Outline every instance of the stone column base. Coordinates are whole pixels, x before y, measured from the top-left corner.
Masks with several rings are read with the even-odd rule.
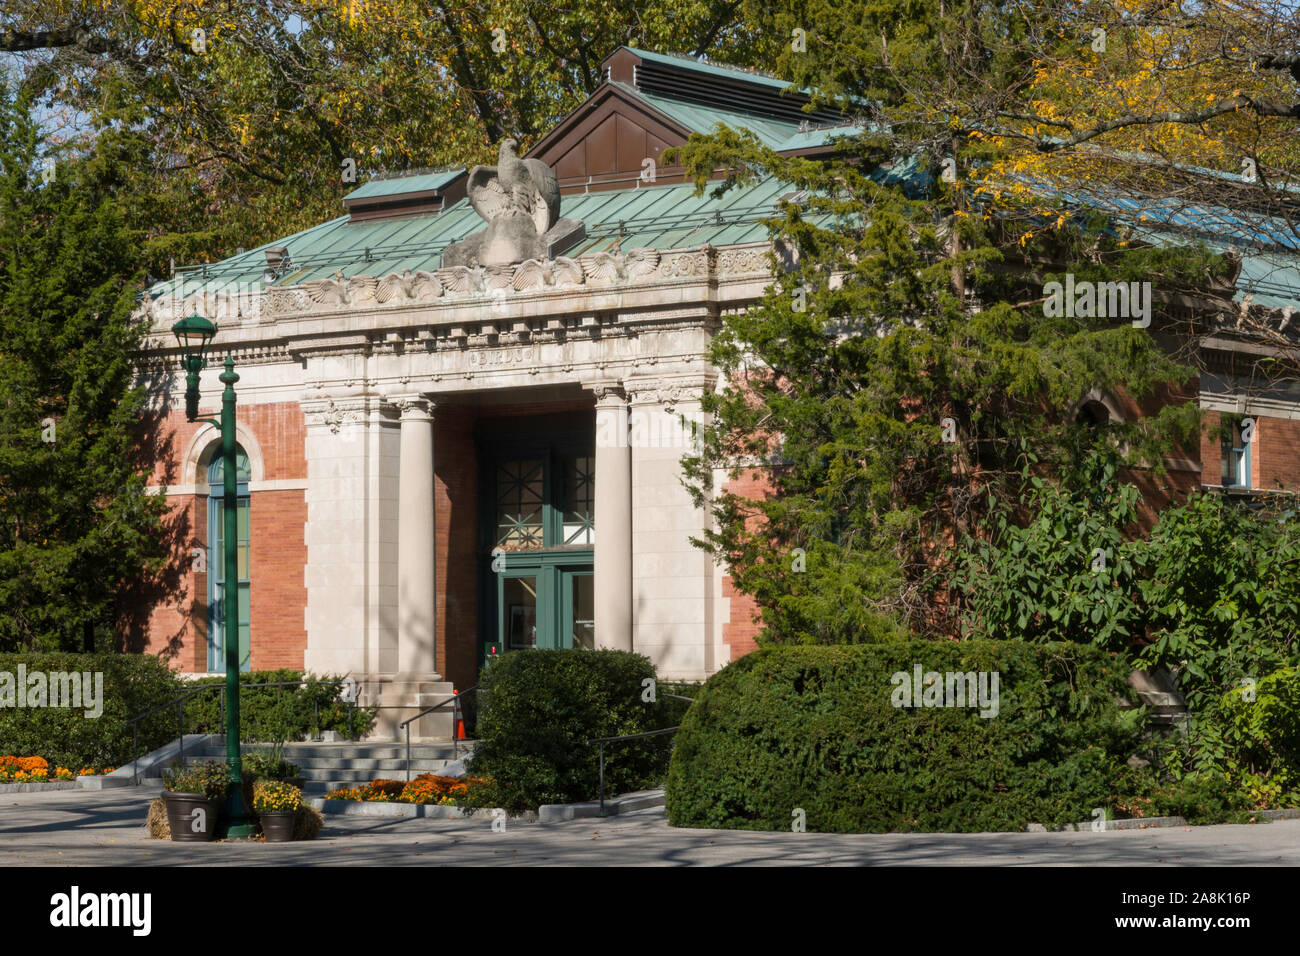
[[[364,706],[378,708],[376,723],[368,740],[405,741],[405,732],[399,725],[425,709],[452,698],[453,684],[441,679],[440,675],[435,673],[426,675],[379,675],[368,680],[360,700]],[[454,732],[454,711],[450,705],[417,719],[410,727],[412,740],[450,740]]]

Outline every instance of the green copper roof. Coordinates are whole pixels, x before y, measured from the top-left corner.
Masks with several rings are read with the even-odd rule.
[[[390,195],[436,190],[446,186],[465,173],[464,166],[454,169],[427,173],[411,176],[402,176],[380,179],[373,179],[344,196],[344,200],[353,199],[372,198]]]
[[[722,77],[741,80],[777,90],[793,90],[791,83],[769,75],[740,68],[703,61],[690,56],[658,53],[634,47],[623,47],[647,62],[658,63],[687,70],[707,76]]]
[[[644,92],[616,80],[611,84],[652,107],[690,130],[703,133],[712,132],[718,123],[736,129],[749,129],[765,145],[774,150],[802,149],[822,145],[834,138],[859,132],[863,127],[857,125],[825,126],[801,131],[799,124],[755,116],[736,110],[727,110],[716,106],[686,102]]]
[[[440,269],[442,249],[487,225],[463,199],[439,215],[416,216],[397,220],[350,222],[346,215],[214,264],[180,269],[175,277],[155,284],[149,291],[152,296],[228,291],[240,285],[293,285],[335,276],[374,275]],[[561,215],[585,222],[588,237],[563,253],[573,258],[619,246],[624,250],[645,247],[667,250],[697,247],[706,242],[716,246],[765,241],[769,235],[761,220],[775,215],[775,201],[793,188],[771,177],[733,190],[720,199],[711,198],[708,191],[697,197],[691,184],[670,184],[563,196]],[[263,279],[268,266],[263,251],[274,246],[287,248],[292,266],[270,284]]]

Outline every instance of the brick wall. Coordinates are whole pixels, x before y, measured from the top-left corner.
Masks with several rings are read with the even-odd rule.
[[[306,505],[304,489],[258,489],[256,483],[251,491],[250,614],[251,667],[255,669],[302,668],[307,639],[305,624]],[[207,671],[208,570],[198,571],[191,552],[195,547],[207,552],[208,495],[168,494],[172,522],[182,531],[174,542],[175,587],[149,612],[146,642],[141,649],[162,655],[179,671]],[[236,421],[254,437],[263,456],[264,481],[306,481],[305,420],[296,402],[239,406]],[[150,439],[156,462],[151,483],[177,485],[183,480],[180,459],[203,424],[186,422],[183,409],[171,413],[159,423]],[[207,474],[201,462],[196,483],[206,491]],[[200,415],[218,415],[214,410],[200,410]]]
[[[1252,486],[1266,490],[1281,489],[1300,492],[1300,421],[1257,415],[1255,443],[1252,449]]]
[[[478,621],[477,491],[478,471],[473,431],[475,416],[458,409],[437,415],[435,422],[434,450],[435,468],[435,498],[436,656],[442,676],[460,689],[474,684],[477,671]]]
[[[1277,490],[1300,491],[1300,421],[1255,414],[1251,416],[1255,421],[1255,438],[1251,450],[1251,488],[1258,490]],[[1221,452],[1219,433],[1221,417],[1219,412],[1209,411],[1204,414],[1204,423],[1201,439],[1202,484],[1217,486],[1222,485]]]
[[[732,583],[732,575],[724,573],[722,584],[722,597],[727,603],[727,619],[722,628],[723,641],[729,652],[727,658],[719,662],[720,666],[737,659],[758,648],[756,637],[761,628],[759,607],[751,596],[737,592]],[[722,491],[754,499],[765,497],[771,491],[771,486],[765,475],[757,471],[751,471],[722,484]]]

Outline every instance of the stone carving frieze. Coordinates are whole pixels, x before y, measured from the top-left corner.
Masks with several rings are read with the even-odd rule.
[[[489,297],[503,307],[506,297],[590,287],[593,291],[631,286],[639,283],[707,279],[718,270],[723,274],[756,274],[767,269],[763,248],[718,251],[707,245],[694,249],[663,252],[650,248],[603,251],[580,257],[531,258],[515,264],[477,265],[454,265],[432,271],[409,269],[383,276],[360,275],[344,278],[342,273],[294,286],[275,286],[244,293],[199,293],[183,298],[161,297],[141,306],[155,326],[169,325],[185,314],[196,312],[221,320],[273,321],[284,316],[338,313]]]
[[[327,426],[332,434],[338,434],[344,424],[355,424],[363,422],[372,400],[365,397],[339,399],[331,398],[305,400],[301,404],[307,426]]]
[[[769,254],[767,247],[753,247],[755,248],[721,250],[718,259],[718,269],[721,276],[728,277],[743,275],[770,275]]]

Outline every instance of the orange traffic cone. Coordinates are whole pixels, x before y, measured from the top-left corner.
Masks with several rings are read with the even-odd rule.
[[[457,691],[453,689],[453,694],[455,698],[454,705],[453,704],[456,717],[456,732],[458,741],[467,739],[463,716]]]

